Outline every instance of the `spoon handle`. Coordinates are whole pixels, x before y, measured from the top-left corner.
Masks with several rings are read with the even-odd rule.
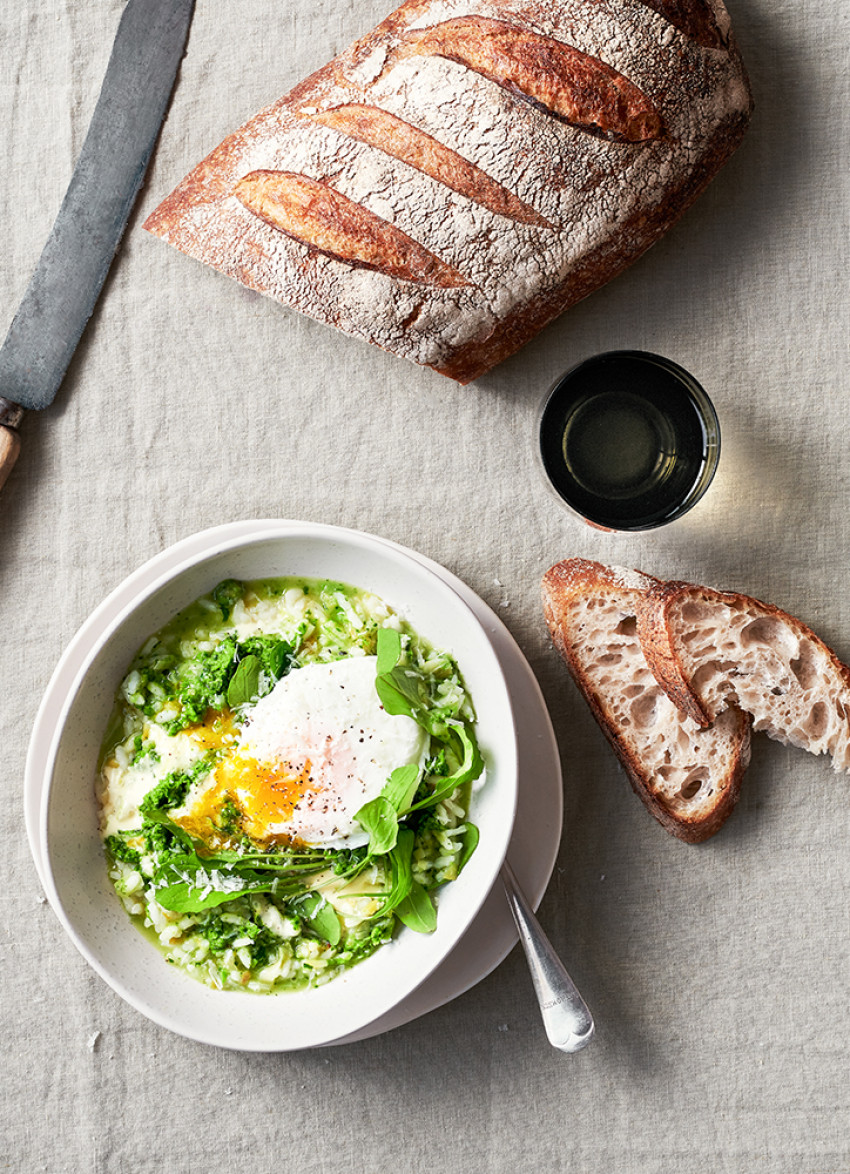
[[[520,941],[525,952],[548,1039],[555,1048],[570,1053],[579,1051],[590,1042],[594,1034],[594,1022],[586,1004],[542,929],[520,888],[506,859],[501,874],[509,905],[518,929]]]

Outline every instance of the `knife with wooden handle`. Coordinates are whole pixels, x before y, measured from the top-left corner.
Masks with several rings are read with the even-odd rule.
[[[52,403],[96,303],[139,190],[168,105],[193,14],[194,0],[128,0],[119,24],[100,95],[66,195],[28,287],[0,351],[0,489],[20,453],[19,425],[26,410],[40,410]]]

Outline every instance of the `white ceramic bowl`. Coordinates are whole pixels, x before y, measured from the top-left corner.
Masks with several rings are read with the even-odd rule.
[[[193,542],[193,555],[153,580],[137,571],[144,585],[102,630],[66,693],[46,763],[39,827],[39,846],[47,897],[81,954],[118,994],[155,1022],[186,1037],[218,1046],[251,1051],[286,1051],[322,1045],[357,1032],[410,995],[447,956],[474,919],[496,879],[510,839],[517,799],[517,746],[508,689],[489,637],[470,607],[438,575],[399,548],[373,536],[329,526],[262,521],[253,535],[235,537],[220,529],[210,530],[208,543]],[[268,996],[210,990],[165,962],[161,953],[133,926],[109,882],[99,833],[94,787],[98,750],[117,686],[142,641],[182,608],[226,577],[249,579],[285,575],[336,579],[374,592],[404,616],[430,643],[455,655],[477,710],[479,740],[487,767],[485,784],[475,795],[471,817],[481,831],[479,847],[458,880],[441,891],[436,932],[426,936],[402,929],[394,941],[320,989]],[[97,627],[97,611],[88,623]],[[117,590],[126,593],[130,579]]]

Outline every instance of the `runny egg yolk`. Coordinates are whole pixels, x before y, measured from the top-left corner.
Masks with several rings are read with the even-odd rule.
[[[253,758],[236,753],[218,763],[212,775],[212,784],[207,786],[185,814],[175,820],[194,837],[206,841],[220,838],[222,833],[221,818],[229,802],[238,810],[240,830],[255,840],[269,842],[292,839],[289,835],[278,836],[269,830],[272,826],[288,823],[297,804],[314,788],[310,761],[306,760],[296,773],[285,773],[278,764],[262,763]]]
[[[232,713],[226,710],[221,713],[210,711],[202,724],[190,727],[187,731],[188,736],[204,750],[216,750],[221,749],[229,743],[235,742],[238,736],[238,728],[235,724]]]

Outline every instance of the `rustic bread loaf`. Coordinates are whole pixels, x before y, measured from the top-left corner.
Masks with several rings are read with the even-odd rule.
[[[805,624],[774,606],[742,594],[722,592],[687,582],[654,583],[641,599],[638,611],[638,631],[643,651],[656,679],[682,711],[705,726],[732,703],[753,716],[755,730],[815,754],[830,754],[835,770],[850,770],[850,668]]]
[[[408,0],[374,30],[233,134],[196,167],[147,220],[145,227],[183,251],[289,306],[465,384],[515,351],[565,308],[613,277],[656,241],[702,190],[740,141],[751,111],[750,89],[721,0]]]
[[[619,758],[634,789],[651,812],[670,833],[692,844],[712,836],[730,815],[739,796],[741,778],[750,758],[750,719],[733,706],[726,708],[704,729],[666,695],[646,663],[637,634],[637,616],[645,598],[660,583],[651,577],[581,559],[568,559],[553,566],[544,577],[542,587],[544,612],[556,647],[560,651],[575,682]]]

